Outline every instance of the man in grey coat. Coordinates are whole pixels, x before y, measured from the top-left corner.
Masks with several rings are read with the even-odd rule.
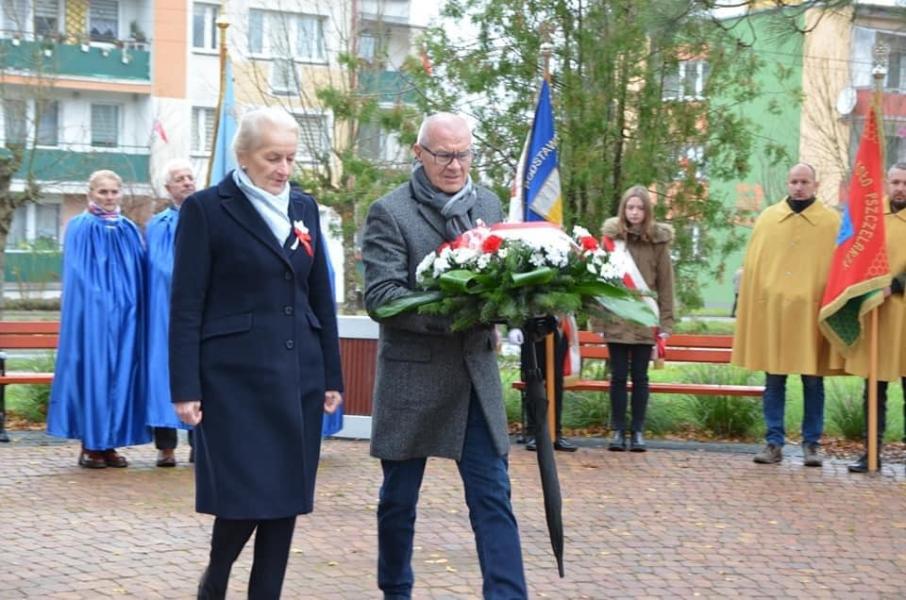
[[[455,459],[463,482],[484,581],[483,598],[516,599],[527,597],[517,523],[511,507],[507,457],[509,440],[492,327],[477,327],[456,333],[450,330],[452,319],[411,313],[381,321],[373,410],[371,454],[381,460],[384,476],[378,508],[378,584],[386,599],[411,598],[414,577],[411,562],[418,495],[428,456]],[[503,219],[499,199],[491,192],[473,184],[469,174],[472,157],[472,135],[467,122],[458,115],[439,113],[425,118],[413,149],[418,164],[409,181],[376,202],[368,213],[363,244],[366,307],[372,315],[378,306],[416,290],[416,267],[428,253],[482,221],[490,225]]]

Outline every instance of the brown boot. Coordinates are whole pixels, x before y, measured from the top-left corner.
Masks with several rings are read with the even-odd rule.
[[[101,453],[106,464],[106,466],[116,468],[123,468],[128,466],[128,462],[126,458],[118,453],[115,449],[109,449]]]
[[[156,464],[157,467],[175,467],[177,463],[174,450],[172,449],[160,449],[158,453]]]
[[[106,468],[107,465],[102,452],[90,451],[82,448],[78,461],[78,465],[84,468],[97,469]]]

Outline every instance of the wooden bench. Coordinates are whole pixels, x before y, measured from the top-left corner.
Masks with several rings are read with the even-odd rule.
[[[57,348],[60,325],[58,321],[24,321],[20,322],[8,321],[0,321],[0,369],[0,442],[10,442],[5,429],[6,408],[5,403],[5,389],[8,384],[51,384],[54,373],[32,372],[6,372],[6,350],[53,350]]]
[[[726,335],[697,335],[677,334],[668,338],[665,362],[689,363],[730,364],[733,337]],[[676,383],[650,382],[649,386],[651,394],[660,393],[718,396],[737,396],[760,397],[764,391],[764,386],[711,384],[705,383]],[[579,334],[579,346],[583,364],[588,360],[605,360],[609,358],[608,350],[602,334],[582,330]],[[579,391],[605,392],[610,390],[610,380],[576,379],[568,378],[564,385],[564,390]],[[517,389],[524,390],[524,382],[518,381],[512,385]],[[631,380],[626,386],[631,389]]]

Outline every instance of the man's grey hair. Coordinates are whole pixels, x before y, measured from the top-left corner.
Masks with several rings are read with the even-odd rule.
[[[906,171],[906,162],[896,162],[890,166],[887,172],[888,178],[893,170],[901,170]]]
[[[158,176],[162,187],[169,183],[174,172],[180,170],[188,170],[195,174],[195,169],[192,163],[188,159],[182,158],[175,158],[166,162],[160,171]]]
[[[469,134],[470,144],[472,140],[472,131],[468,121],[462,115],[448,112],[438,112],[428,116],[423,120],[419,129],[417,141],[418,145],[425,146],[429,144],[429,131],[433,126],[441,124],[452,124],[457,122],[462,124],[467,130]]]

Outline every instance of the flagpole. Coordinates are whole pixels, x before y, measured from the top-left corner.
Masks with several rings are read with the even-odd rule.
[[[220,34],[219,54],[220,80],[218,98],[214,118],[213,135],[211,148],[206,177],[206,187],[210,187],[214,162],[217,154],[216,144],[221,116],[224,94],[226,87],[227,38],[227,29],[229,26],[229,22],[226,16],[226,0],[224,0],[221,6],[221,13],[215,22]]]
[[[868,396],[867,427],[868,468],[869,472],[877,472],[879,465],[879,449],[877,437],[877,416],[878,412],[877,391],[878,347],[878,308],[876,307],[870,310],[870,342]]]
[[[868,472],[876,472],[879,468],[878,409],[878,306],[870,310],[869,369],[867,404],[867,425],[866,429],[867,437],[866,443],[868,459]],[[877,134],[881,138],[884,124],[880,121],[881,111],[883,81],[887,73],[887,47],[882,43],[878,43],[873,49],[874,65],[872,71],[874,82],[874,90],[871,104],[868,110],[875,111]],[[883,154],[884,145],[879,143]]]
[[[554,332],[547,334],[545,341],[546,356],[545,373],[546,390],[548,399],[548,407],[547,418],[551,441],[556,444],[558,433],[556,426],[557,401],[555,390],[555,343]],[[550,83],[550,61],[554,45],[550,42],[550,33],[549,28],[543,27],[541,33],[544,40],[540,47],[542,58],[544,80]]]

